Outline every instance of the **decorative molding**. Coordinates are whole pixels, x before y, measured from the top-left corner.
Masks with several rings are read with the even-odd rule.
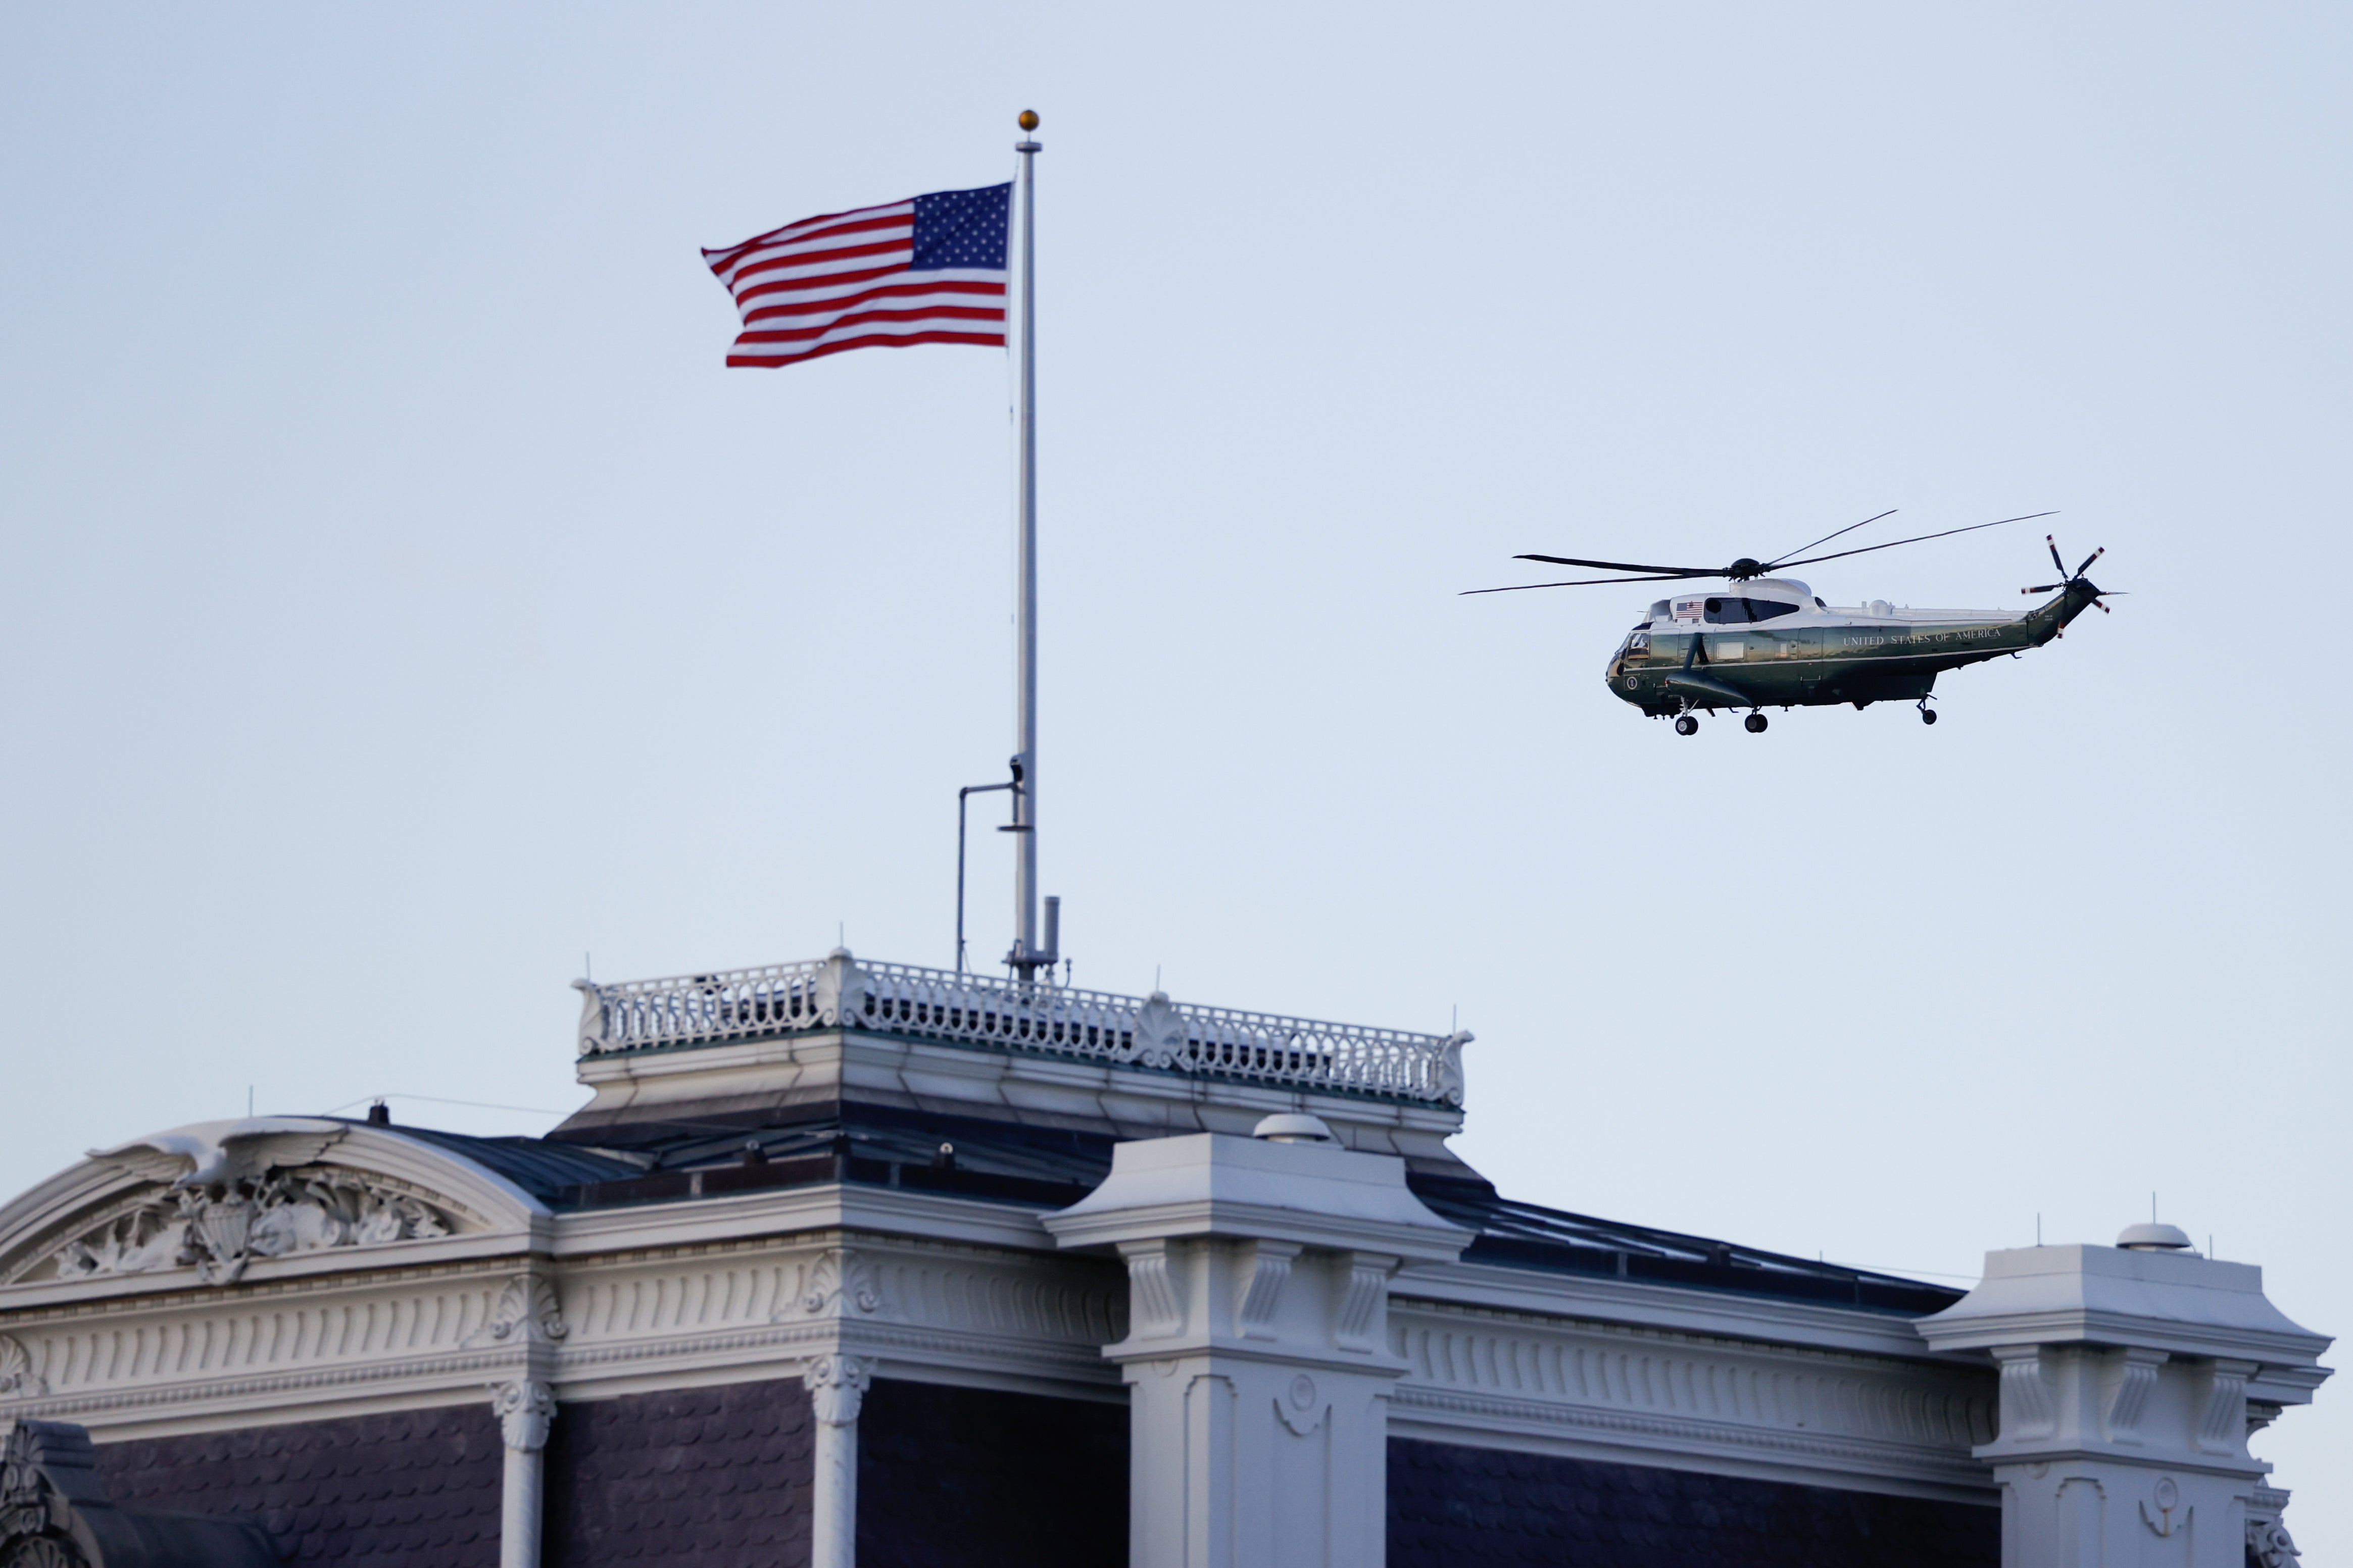
[[[30,1353],[21,1341],[10,1335],[0,1333],[0,1399],[26,1399],[47,1394],[47,1384],[34,1370]]]
[[[1465,1104],[1466,1080],[1461,1059],[1462,1047],[1473,1040],[1472,1032],[1457,1030],[1439,1042],[1435,1069],[1437,1098],[1441,1103],[1459,1108]]]
[[[199,1423],[206,1429],[237,1428],[277,1420],[318,1418],[321,1406],[345,1403],[378,1407],[388,1395],[446,1393],[452,1403],[486,1376],[512,1369],[511,1352],[500,1352],[322,1368],[302,1373],[178,1384],[75,1397],[51,1397],[11,1412],[41,1418],[71,1417],[101,1426],[168,1421],[174,1430],[189,1429],[189,1411],[217,1411],[217,1419]],[[712,1368],[739,1367],[746,1379],[788,1375],[788,1366],[831,1341],[835,1326],[810,1321],[798,1324],[566,1350],[551,1374],[566,1398],[601,1384],[690,1375],[692,1382],[709,1382]],[[1094,1348],[1012,1342],[986,1335],[871,1323],[860,1334],[860,1350],[890,1352],[894,1366],[980,1371],[1014,1383],[1034,1380],[1039,1391],[1071,1395],[1085,1386],[1107,1392],[1117,1387],[1117,1374]]]
[[[323,1407],[453,1395],[485,1380],[528,1376],[560,1388],[649,1384],[669,1374],[705,1382],[733,1364],[753,1377],[781,1375],[815,1348],[880,1351],[912,1366],[972,1373],[1047,1390],[1115,1388],[1118,1375],[1099,1352],[1124,1334],[1125,1289],[1103,1262],[870,1236],[852,1242],[825,1236],[672,1248],[497,1273],[397,1269],[262,1286],[46,1309],[7,1321],[49,1388],[37,1402],[20,1393],[8,1406],[115,1426],[185,1423],[192,1413],[246,1411],[253,1420],[308,1418]],[[813,1316],[799,1310],[813,1281],[828,1306]],[[851,1262],[847,1304],[839,1284],[845,1254]]]
[[[1282,1290],[1290,1277],[1293,1261],[1304,1248],[1297,1245],[1261,1239],[1242,1243],[1244,1258],[1240,1272],[1240,1290],[1235,1310],[1238,1330],[1244,1338],[1271,1341],[1279,1338],[1272,1321]]]
[[[2262,1568],[2295,1568],[2300,1561],[2300,1554],[2289,1532],[2276,1518],[2251,1518],[2246,1522],[2247,1554],[2251,1563]]]
[[[62,1246],[36,1258],[10,1283],[37,1279],[80,1280],[195,1266],[199,1281],[208,1287],[234,1284],[252,1260],[453,1235],[458,1227],[449,1213],[395,1184],[340,1168],[312,1167],[273,1169],[207,1187],[174,1187],[140,1194]]]
[[[1672,1468],[1738,1470],[1764,1466],[1780,1473],[1812,1472],[1809,1484],[1848,1487],[1858,1478],[1895,1479],[1927,1485],[1945,1494],[1991,1492],[1982,1466],[1948,1449],[1880,1442],[1564,1405],[1534,1400],[1447,1394],[1401,1384],[1391,1401],[1390,1433],[1515,1448],[1542,1448],[1547,1440],[1571,1439],[1580,1447],[1608,1448],[1627,1462],[1659,1463]]]
[[[1134,1011],[1128,1042],[1109,1053],[1113,1060],[1137,1063],[1162,1070],[1176,1066],[1183,1055],[1186,1037],[1185,1020],[1165,993],[1155,991]]]
[[[2211,1363],[2211,1380],[2194,1440],[2197,1450],[2209,1454],[2235,1456],[2243,1452],[2246,1431],[2246,1384],[2258,1369],[2257,1363],[2218,1359]]]
[[[1817,1302],[1739,1294],[1596,1274],[1557,1273],[1505,1265],[1459,1260],[1452,1263],[1407,1265],[1391,1289],[1392,1306],[1408,1300],[1686,1332],[1721,1338],[1907,1360],[1918,1360],[1924,1346],[1912,1319]]]
[[[1394,1256],[1363,1252],[1342,1254],[1340,1263],[1348,1270],[1335,1323],[1335,1344],[1341,1351],[1367,1354],[1376,1352],[1379,1313],[1388,1279],[1397,1273],[1401,1260]]]
[[[500,1422],[504,1444],[509,1449],[528,1453],[543,1448],[557,1406],[553,1390],[547,1384],[522,1378],[491,1385],[492,1412]]]
[[[2155,1482],[2149,1497],[2138,1500],[2138,1515],[2145,1528],[2159,1539],[2170,1539],[2178,1533],[2187,1533],[2194,1518],[2195,1505],[2182,1506],[2179,1483],[2169,1476],[2160,1476]],[[2156,1513],[2150,1512],[2152,1501],[2156,1506]]]
[[[1393,1398],[1396,1415],[1411,1422],[1459,1427],[1491,1440],[1501,1431],[1590,1439],[1666,1453],[1736,1455],[1817,1471],[1848,1469],[1947,1486],[1983,1486],[1986,1475],[1970,1449],[1993,1436],[1992,1381],[1968,1369],[1748,1343],[1576,1321],[1547,1320],[1390,1300],[1388,1348],[1408,1365]]]
[[[2170,1358],[2168,1352],[2130,1346],[2113,1352],[2110,1359],[2116,1380],[2105,1419],[2108,1440],[2116,1444],[2138,1446],[2141,1441],[2138,1429],[2150,1395],[2158,1384],[2158,1369]]]
[[[2052,1436],[2056,1431],[2058,1413],[2055,1397],[2042,1358],[2041,1346],[2033,1345],[1992,1346],[1990,1352],[2000,1368],[2000,1394],[2003,1440],[2008,1441]]]
[[[1161,1338],[1175,1334],[1182,1328],[1184,1313],[1169,1269],[1168,1244],[1165,1238],[1119,1244],[1118,1250],[1129,1270],[1131,1331],[1134,1338]]]
[[[782,1321],[795,1316],[812,1317],[852,1310],[861,1315],[881,1312],[884,1303],[871,1266],[861,1255],[844,1246],[828,1248],[803,1266],[797,1289],[776,1308],[772,1321]]]
[[[1322,1424],[1330,1411],[1330,1402],[1319,1402],[1317,1386],[1311,1375],[1302,1371],[1292,1378],[1281,1396],[1272,1401],[1275,1412],[1282,1426],[1295,1436],[1303,1437],[1312,1435]]]
[[[48,1489],[41,1471],[37,1433],[20,1421],[11,1423],[0,1443],[0,1539],[39,1534],[49,1529],[51,1518],[47,1504]]]
[[[840,1353],[828,1353],[811,1358],[802,1376],[811,1397],[815,1417],[821,1424],[844,1427],[857,1422],[865,1393],[871,1385],[874,1362],[870,1358]]]
[[[566,1339],[571,1330],[564,1321],[555,1289],[546,1279],[529,1273],[517,1273],[505,1283],[485,1325],[464,1342],[470,1347],[512,1342],[518,1346],[552,1346]]]

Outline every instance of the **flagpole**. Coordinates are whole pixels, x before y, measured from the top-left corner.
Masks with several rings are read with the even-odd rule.
[[[1024,137],[1014,145],[1019,158],[1016,195],[1018,203],[1020,281],[1018,363],[1016,416],[1018,542],[1017,595],[1017,787],[1013,793],[1017,864],[1015,882],[1016,937],[1009,962],[1026,982],[1041,963],[1050,966],[1057,955],[1041,952],[1038,942],[1037,813],[1037,612],[1034,222],[1034,157],[1041,146],[1030,136],[1039,121],[1034,111],[1024,110],[1018,120]]]

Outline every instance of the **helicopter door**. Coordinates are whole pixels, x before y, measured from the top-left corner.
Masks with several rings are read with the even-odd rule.
[[[1825,667],[1823,663],[1824,636],[1820,627],[1797,627],[1776,635],[1778,661],[1790,668],[1789,679],[1800,689],[1811,689],[1822,680]]]

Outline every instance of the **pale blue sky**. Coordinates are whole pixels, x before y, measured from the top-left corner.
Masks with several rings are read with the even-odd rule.
[[[999,7],[26,7],[0,15],[0,593],[10,1092],[0,1105],[0,1186],[14,1192],[96,1144],[245,1108],[322,1111],[381,1091],[566,1110],[575,974],[652,975],[852,948],[902,963],[950,961],[955,786],[996,777],[1010,744],[1006,367],[987,350],[854,353],[776,374],[723,371],[733,311],[695,252],[801,216],[1007,177],[1015,110],[1041,110],[1044,871],[1083,984],[1366,1023],[1474,1029],[1467,1155],[1518,1197],[1856,1263],[1966,1277],[1987,1247],[2110,1237],[2148,1207],[2266,1273],[2274,1300],[2317,1331],[2353,1330],[2346,1214],[2345,718],[2329,626],[2348,563],[2353,18],[2316,5]],[[2105,544],[2100,583],[2133,594],[2051,651],[1948,677],[1933,731],[1904,707],[1809,711],[1683,742],[1604,695],[1600,664],[1649,596],[1638,587],[1461,600],[1454,590],[1518,579],[1512,552],[1764,555],[1894,505],[1910,532],[2050,508],[2069,561]],[[1830,599],[2008,606],[2049,572],[2035,524],[1811,569]],[[2353,1385],[2263,1435],[2312,1561],[2353,1552]],[[994,834],[974,859],[976,948],[1002,947],[1007,871]],[[486,1131],[553,1119],[395,1101],[402,1117]]]

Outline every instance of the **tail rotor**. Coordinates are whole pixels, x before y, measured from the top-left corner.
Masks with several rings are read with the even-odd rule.
[[[2097,548],[2078,565],[2073,573],[2068,573],[2052,535],[2046,534],[2046,546],[2056,568],[2063,574],[2062,581],[2056,583],[2023,588],[2021,594],[2029,596],[2080,587],[2088,593],[2088,603],[2100,608],[2104,614],[2113,613],[2104,599],[2111,595],[2091,584],[2085,574],[2090,567],[2105,555],[2105,547]],[[2063,637],[2063,628],[2056,634]]]

